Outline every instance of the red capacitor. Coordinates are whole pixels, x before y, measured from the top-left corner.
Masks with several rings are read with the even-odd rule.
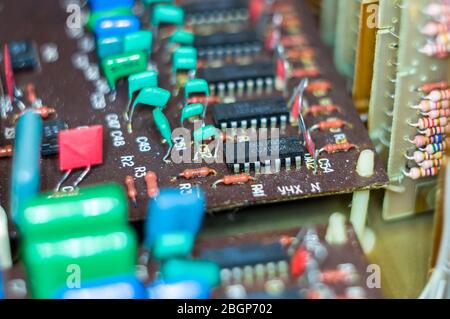
[[[102,164],[103,162],[103,126],[99,125],[94,125],[96,126],[84,127],[61,131],[58,136],[59,150],[59,162],[60,170],[65,171],[73,169],[82,168]]]
[[[309,254],[307,250],[303,248],[299,248],[292,257],[290,266],[291,274],[294,277],[299,277],[305,272],[309,257]]]

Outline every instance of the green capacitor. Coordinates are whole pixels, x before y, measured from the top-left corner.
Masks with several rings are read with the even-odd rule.
[[[147,55],[143,52],[133,52],[129,53],[126,53],[106,58],[102,62],[102,68],[108,83],[111,89],[115,90],[116,86],[116,81],[124,77],[137,73],[145,71],[147,67]]]
[[[169,258],[180,257],[187,257],[191,253],[194,243],[194,237],[191,233],[185,232],[176,232],[164,234],[156,238],[154,245],[152,249],[152,256],[158,260],[165,260]]]
[[[133,97],[134,93],[145,88],[156,87],[157,87],[158,83],[158,72],[154,70],[149,70],[151,71],[146,71],[139,73],[131,75],[128,79],[128,97],[130,101]]]
[[[172,70],[175,75],[179,70],[197,70],[197,50],[192,47],[178,47],[174,52],[173,57]]]
[[[169,43],[172,44],[177,44],[185,46],[192,46],[194,42],[195,37],[193,33],[182,29],[176,29],[170,37],[169,39]]]
[[[179,46],[174,52],[173,56],[173,60],[175,60],[181,58],[197,58],[197,51],[194,47],[190,46]]]
[[[203,282],[211,287],[217,286],[220,282],[220,269],[218,265],[212,262],[199,260],[170,259],[162,264],[161,269],[162,279],[166,281],[176,282],[181,281],[196,280]]]
[[[121,185],[112,183],[100,185],[81,187],[72,192],[48,193],[44,193],[27,202],[22,212],[18,215],[16,223],[21,233],[22,237],[28,240],[37,240],[63,237],[69,234],[78,234],[90,231],[113,229],[119,226],[126,225],[128,216],[128,207],[125,192]]]
[[[157,87],[151,87],[149,88],[145,88],[140,91],[133,104],[133,108],[139,104],[143,104],[163,109],[167,104],[171,96],[170,92],[164,89]]]
[[[187,119],[198,116],[202,116],[204,111],[204,106],[201,104],[188,104],[190,105],[187,105],[182,109],[181,122],[182,127],[184,122]]]
[[[170,148],[174,145],[171,138],[172,132],[169,121],[160,108],[155,108],[153,111],[153,115],[155,123],[158,129],[163,137],[167,142],[169,144]]]
[[[92,31],[96,25],[97,21],[100,19],[107,17],[111,17],[121,15],[132,15],[132,9],[130,8],[114,8],[116,9],[102,11],[90,12],[86,25],[89,31]]]
[[[210,95],[209,86],[206,80],[197,78],[195,79],[189,80],[185,85],[184,92],[185,90],[185,98],[188,99],[191,94],[203,94],[207,96],[209,96]]]
[[[84,281],[124,274],[134,275],[137,253],[137,239],[132,229],[127,226],[123,226],[114,231],[90,233],[80,236],[74,236],[68,234],[63,238],[39,241],[25,241],[22,248],[22,255],[31,289],[32,298],[52,298],[58,289],[67,288],[67,284],[76,284],[77,278],[81,279],[81,286]]]
[[[194,131],[193,135],[194,139],[194,141],[197,145],[201,143],[202,141],[207,140],[213,137],[217,140],[221,139],[220,138],[220,132],[215,126],[211,125],[207,125],[207,126],[202,127]]]
[[[158,26],[163,23],[167,24],[171,24],[180,26],[184,24],[184,10],[181,8],[174,5],[160,5],[155,5],[151,19],[151,23],[154,27]]]
[[[128,52],[141,51],[145,52],[149,55],[152,49],[152,32],[145,30],[140,31],[134,32],[125,35],[124,40],[124,53]]]

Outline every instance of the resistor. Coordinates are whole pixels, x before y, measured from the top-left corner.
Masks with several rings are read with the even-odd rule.
[[[310,128],[311,131],[318,130],[325,131],[323,130],[337,129],[341,128],[347,125],[347,126],[351,126],[345,121],[340,119],[329,119],[331,120],[323,121],[322,121],[314,125]]]
[[[442,82],[430,83],[425,84],[418,88],[418,91],[422,92],[427,94],[435,90],[443,90],[449,88],[450,84],[446,81],[440,81]]]
[[[320,115],[323,114],[329,114],[335,112],[340,112],[340,110],[337,105],[330,104],[328,105],[313,105],[305,110],[304,114],[306,115],[310,114],[314,116]]]
[[[412,106],[413,109],[417,109],[423,112],[427,112],[433,110],[445,109],[450,108],[450,100],[446,100],[435,102],[428,100],[422,100],[419,105]]]
[[[420,135],[416,135],[413,140],[408,139],[408,141],[418,148],[421,147],[428,145],[426,144],[440,143],[445,139],[445,135],[441,134],[436,134],[438,135],[428,136]]]
[[[443,160],[441,159],[437,159],[433,160],[429,160],[423,161],[423,162],[419,164],[421,168],[425,169],[429,169],[433,167],[441,167]]]
[[[433,110],[429,112],[422,112],[421,115],[426,116],[430,117],[428,118],[436,119],[440,117],[450,117],[450,109],[443,109],[439,110]]]
[[[213,183],[212,188],[216,188],[218,184],[222,183],[223,184],[225,185],[242,184],[255,180],[255,178],[246,173],[241,173],[243,174],[233,175],[229,175],[225,176],[221,179]]]
[[[295,49],[287,50],[286,55],[287,58],[291,60],[295,60],[300,59],[298,60],[306,59],[310,59],[314,58],[316,54],[314,49],[312,48],[307,48],[297,49],[298,48]]]
[[[198,177],[206,177],[211,174],[213,175],[217,175],[217,173],[215,170],[208,167],[200,167],[202,168],[194,169],[187,169],[182,172],[183,173],[178,174],[178,177],[181,177],[186,179],[190,179]]]
[[[32,105],[35,103],[38,98],[37,97],[35,87],[33,84],[30,83],[25,86],[25,91],[27,99],[30,103]]]
[[[316,81],[314,82],[310,82],[310,83],[306,89],[306,92],[311,93],[318,91],[324,92],[325,91],[329,91],[332,87],[332,83],[328,81]]]
[[[440,151],[446,150],[450,144],[450,139],[446,139],[446,140],[440,143],[437,143],[429,144],[424,148],[420,148],[421,151],[424,151],[430,154],[433,154]]]
[[[159,192],[159,190],[157,180],[157,176],[155,172],[149,171],[148,171],[145,176],[145,180],[147,188],[147,193],[150,198],[152,198],[156,197]]]
[[[440,23],[432,21],[427,23],[424,27],[420,29],[420,32],[425,35],[432,37],[432,36],[436,36],[437,34],[450,31],[450,24],[448,23]]]
[[[420,178],[428,177],[431,176],[435,176],[437,175],[439,171],[439,167],[435,167],[429,168],[428,169],[413,167],[415,168],[411,168],[409,172],[403,171],[404,175],[411,178],[411,179],[416,180]]]
[[[135,182],[133,177],[131,176],[126,176],[125,179],[125,183],[127,190],[127,194],[128,196],[131,200],[135,208],[136,206],[137,208],[137,199],[138,193],[135,186]]]
[[[443,157],[443,153],[441,152],[437,152],[433,154],[431,154],[421,151],[415,151],[412,157],[407,155],[405,157],[409,160],[413,160],[418,164],[422,163],[424,161],[429,160],[433,160],[442,159]]]
[[[11,157],[13,153],[13,149],[12,145],[5,145],[7,146],[0,147],[0,158],[9,157]]]
[[[204,103],[211,104],[216,104],[220,102],[220,98],[217,96],[210,96],[206,97],[202,96],[204,97],[192,97],[188,99],[188,104],[206,104]]]
[[[430,100],[434,102],[438,102],[444,100],[449,100],[450,98],[450,89],[446,89],[442,90],[434,90],[429,93],[425,98],[425,99]]]
[[[301,35],[289,35],[287,36],[283,36],[281,39],[281,43],[284,47],[303,46],[307,44],[305,37]]]
[[[416,127],[420,130],[424,130],[429,128],[443,126],[447,125],[448,121],[449,120],[445,117],[441,117],[441,118],[434,119],[426,118],[420,118],[417,123],[409,123],[410,126]]]
[[[316,67],[310,67],[306,68],[297,68],[292,71],[292,77],[295,78],[301,78],[316,77],[321,75],[320,70]]]
[[[335,270],[331,270],[323,271],[321,274],[321,281],[325,284],[334,284],[343,283],[347,280],[349,273],[350,272],[340,269],[333,269]]]
[[[356,149],[357,147],[357,145],[349,143],[344,143],[340,144],[330,144],[326,145],[322,148],[319,150],[319,154],[324,153],[330,154],[338,152],[347,152],[351,150],[352,149]]]
[[[445,125],[447,126],[442,126],[429,128],[425,130],[420,130],[419,133],[427,136],[431,136],[439,134],[449,134],[450,132],[450,125]]]
[[[446,45],[444,45],[436,43],[428,43],[422,47],[418,49],[418,51],[428,56],[433,57],[444,58],[448,56],[449,52],[449,47]]]

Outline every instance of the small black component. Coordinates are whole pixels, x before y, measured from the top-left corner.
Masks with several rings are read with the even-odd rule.
[[[278,241],[270,244],[261,244],[257,243],[251,244],[245,244],[237,246],[231,246],[219,249],[210,249],[202,250],[198,257],[203,260],[207,260],[216,263],[221,268],[243,267],[248,265],[265,264],[272,262],[287,261],[289,258],[283,246]]]
[[[227,165],[236,172],[245,169],[253,168],[257,171],[259,166],[273,165],[274,163],[276,173],[282,165],[289,167],[294,163],[298,167],[304,159],[305,151],[303,138],[296,136],[292,136],[290,137],[282,137],[278,139],[270,139],[266,140],[260,139],[257,141],[245,141],[233,143],[225,143],[224,153]]]
[[[182,6],[187,16],[201,14],[209,14],[226,13],[231,11],[248,10],[248,0],[209,0],[207,1],[193,1],[185,2]]]
[[[275,79],[275,66],[273,61],[262,61],[246,65],[230,64],[215,68],[211,67],[203,68],[198,71],[198,77],[206,80],[209,84],[213,84],[233,82],[252,80],[263,79],[263,80],[268,78]]]
[[[17,71],[24,70],[33,69],[37,67],[39,63],[39,57],[36,45],[33,41],[27,40],[22,40],[18,41],[12,41],[8,43],[8,46],[11,57],[11,61],[13,69]]]
[[[45,121],[43,125],[43,129],[42,152],[42,156],[50,156],[58,154],[59,150],[58,141],[58,136],[59,132],[63,130],[68,129],[68,124],[62,120],[58,119],[54,120]]]
[[[282,97],[273,97],[264,99],[243,101],[227,104],[219,104],[213,105],[213,117],[216,125],[222,128],[229,127],[233,127],[249,126],[253,120],[257,125],[261,125],[261,120],[264,120],[270,123],[272,119],[276,119],[279,125],[282,121],[286,122],[289,117],[289,112],[286,100]],[[232,125],[234,121],[236,124]]]
[[[246,51],[255,52],[259,51],[263,48],[263,43],[256,32],[252,30],[230,33],[220,32],[205,36],[196,36],[194,43],[194,47],[198,49],[199,57],[212,52],[218,55],[221,51],[223,55],[228,52],[235,53],[240,52],[244,55]]]

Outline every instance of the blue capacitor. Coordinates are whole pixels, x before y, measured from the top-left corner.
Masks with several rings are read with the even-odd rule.
[[[89,0],[89,6],[92,12],[93,11],[103,11],[112,10],[118,8],[132,8],[134,4],[134,0]]]
[[[11,212],[14,220],[20,211],[21,213],[21,207],[30,199],[37,195],[39,191],[40,181],[40,156],[43,127],[42,119],[40,115],[35,112],[30,110],[25,112],[20,116],[16,126],[15,139],[11,179],[10,197],[11,203]]]
[[[206,299],[210,298],[211,291],[210,287],[206,284],[202,283],[198,281],[185,281],[170,283],[166,283],[161,280],[153,283],[147,286],[147,293],[149,299]]]
[[[145,243],[149,249],[153,246],[155,239],[164,234],[176,232],[185,232],[190,233],[196,236],[200,229],[205,212],[205,197],[203,191],[199,188],[194,188],[191,193],[183,194],[177,189],[163,189],[157,197],[151,201],[148,209],[148,213],[146,221],[146,236]]]
[[[118,16],[106,17],[102,18],[98,20],[94,28],[94,32],[98,38],[114,37],[123,36],[129,33],[137,31],[140,29],[140,20],[136,16],[132,15],[116,15]]]
[[[54,298],[59,299],[146,299],[147,295],[145,287],[136,277],[132,276],[121,275],[119,276],[95,280],[84,283],[82,287],[78,288],[66,288],[59,291]]]
[[[109,56],[119,55],[119,54],[123,53],[123,38],[121,37],[108,37],[104,38],[99,38],[97,41],[97,54],[100,59],[102,59]]]

